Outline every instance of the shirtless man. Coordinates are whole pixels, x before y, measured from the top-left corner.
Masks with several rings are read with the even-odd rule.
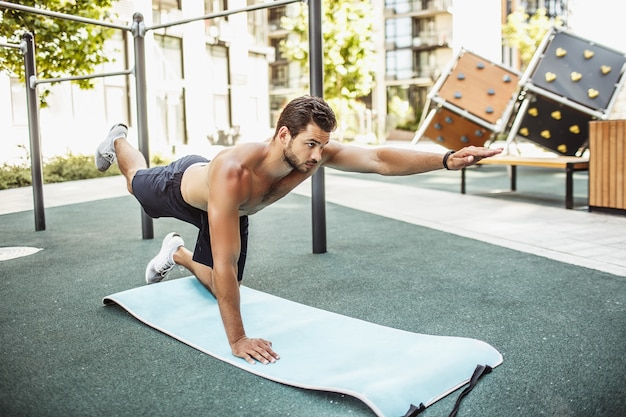
[[[385,147],[379,148],[364,148],[344,145],[329,139],[336,126],[335,114],[322,98],[305,96],[293,100],[284,109],[278,121],[273,138],[263,143],[247,143],[224,149],[211,162],[200,156],[186,156],[165,167],[148,168],[144,156],[127,142],[127,127],[121,124],[113,127],[96,152],[96,166],[103,172],[116,160],[127,181],[128,191],[136,197],[150,217],[174,217],[197,226],[199,233],[194,252],[188,250],[179,234],[171,233],[164,238],[160,252],[149,262],[146,272],[146,282],[151,283],[162,281],[176,263],[186,268],[216,297],[224,327],[233,354],[251,363],[272,363],[280,358],[268,340],[247,337],[240,311],[239,285],[243,277],[248,237],[248,216],[277,201],[324,166],[346,171],[374,173],[385,175],[411,175],[443,168],[457,170],[499,153],[503,149],[489,149],[470,146],[446,155]]]

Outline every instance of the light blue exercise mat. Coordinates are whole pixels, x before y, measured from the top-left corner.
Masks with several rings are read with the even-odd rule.
[[[145,286],[117,293],[103,298],[105,304],[116,303],[142,322],[207,354],[247,371],[274,381],[302,388],[343,393],[360,399],[379,416],[396,417],[405,415],[412,405],[426,407],[469,382],[478,364],[492,368],[502,363],[502,355],[491,346],[481,341],[467,338],[425,335],[390,328],[300,304],[242,286],[241,291],[241,309],[247,333],[250,337],[262,337],[272,342],[281,359],[271,365],[251,364],[232,355],[222,324],[216,300],[193,276]]]

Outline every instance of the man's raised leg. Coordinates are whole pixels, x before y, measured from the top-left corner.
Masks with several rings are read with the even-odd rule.
[[[147,168],[147,163],[142,153],[130,145],[126,139],[128,131],[127,127],[123,124],[117,124],[112,127],[104,141],[98,147],[95,156],[96,167],[103,172],[107,170],[116,160],[121,172],[126,177],[128,191],[132,194],[132,180],[137,170],[143,169]]]
[[[126,138],[128,130],[126,125],[120,123],[113,126],[110,130],[106,137],[99,145],[95,154],[95,163],[98,170],[104,172],[116,161],[116,154],[114,146],[115,141],[120,138]]]

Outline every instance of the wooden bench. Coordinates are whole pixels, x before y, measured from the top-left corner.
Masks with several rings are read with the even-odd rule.
[[[565,170],[566,175],[565,194],[565,208],[572,209],[574,205],[573,200],[573,173],[577,171],[589,171],[589,159],[585,158],[569,156],[547,157],[498,156],[497,157],[487,158],[478,162],[478,165],[500,165],[509,167],[510,187],[511,191],[516,191],[516,178],[517,180],[516,166],[522,166],[539,167]],[[461,193],[466,194],[466,168],[463,168],[461,174]]]

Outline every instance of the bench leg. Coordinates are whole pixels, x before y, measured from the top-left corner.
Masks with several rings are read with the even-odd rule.
[[[512,191],[516,191],[516,166],[514,165],[508,165],[507,168],[510,180],[510,190]]]
[[[466,170],[467,169],[463,168],[461,170],[461,194],[465,194],[466,192]]]
[[[565,205],[566,209],[573,209],[574,204],[573,203],[573,174],[574,170],[572,165],[568,163],[566,166],[566,178],[565,201]]]

